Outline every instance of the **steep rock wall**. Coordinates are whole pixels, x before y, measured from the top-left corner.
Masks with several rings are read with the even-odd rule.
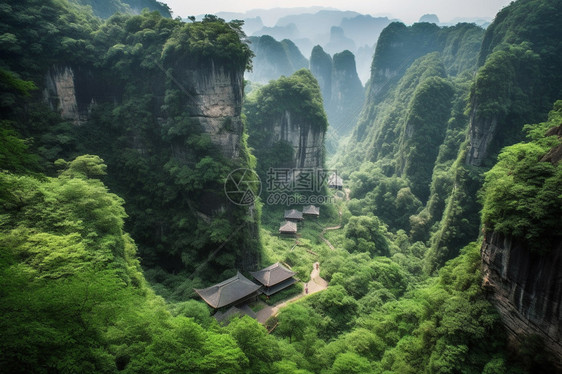
[[[324,106],[330,125],[329,132],[334,135],[345,136],[352,130],[356,123],[364,101],[364,89],[357,73],[355,57],[350,51],[346,50],[340,53],[334,54],[333,59],[319,46],[317,46],[313,49],[310,61],[310,69],[312,73],[318,81],[322,94]]]
[[[53,66],[45,73],[43,96],[45,102],[61,114],[62,118],[75,124],[80,135],[87,143],[86,152],[100,155],[108,165],[108,177],[112,189],[126,200],[130,217],[127,230],[132,234],[139,246],[139,253],[148,266],[159,266],[168,271],[180,271],[193,265],[195,254],[213,250],[217,245],[210,240],[199,248],[188,247],[192,237],[207,235],[205,229],[224,221],[239,229],[224,247],[223,254],[234,257],[230,266],[246,270],[255,270],[259,261],[259,246],[254,239],[257,235],[257,221],[249,222],[242,228],[241,223],[247,209],[233,205],[224,193],[222,184],[215,178],[203,186],[194,186],[182,179],[179,170],[186,175],[197,175],[200,180],[204,178],[196,165],[208,157],[213,159],[212,165],[219,163],[237,168],[246,165],[247,150],[242,140],[244,129],[241,117],[243,90],[243,69],[232,69],[228,63],[209,61],[194,63],[186,59],[171,60],[170,66],[136,71],[131,83],[107,67],[97,68],[85,66]],[[189,190],[189,195],[177,194],[172,202],[163,198],[157,190],[148,190],[142,186],[148,180],[166,184],[167,190]],[[202,148],[191,147],[188,139],[198,141],[200,132],[208,133],[212,148],[203,136],[197,146]],[[188,222],[191,231],[176,227],[179,221]],[[159,207],[152,212],[149,220],[143,213],[154,206]],[[183,240],[182,248],[170,249]],[[96,106],[103,111],[91,110]],[[100,111],[105,115],[100,120]],[[135,182],[136,188],[129,188]]]
[[[73,69],[67,66],[61,67],[54,66],[45,74],[45,87],[43,91],[44,100],[48,103],[51,109],[59,113],[63,119],[71,121],[77,125],[84,123],[87,119],[84,115],[79,113],[75,84],[75,78]]]
[[[319,44],[312,49],[310,60],[310,70],[317,80],[321,90],[325,109],[330,102],[332,89],[332,70],[333,66],[332,57],[324,51]]]
[[[469,130],[469,143],[465,161],[467,164],[475,166],[480,166],[483,162],[488,154],[488,149],[496,134],[496,130],[498,122],[497,118],[495,116],[490,118],[478,118],[477,116],[478,110],[476,105],[475,108],[471,114]]]
[[[329,104],[326,109],[330,124],[334,129],[338,135],[346,135],[352,130],[356,123],[363,104],[363,96],[364,90],[356,70],[355,56],[350,52],[346,50],[333,56],[332,85],[331,99]]]
[[[222,66],[217,66],[212,63],[205,68],[194,68],[183,66],[172,78],[172,84],[184,92],[186,98],[185,109],[191,117],[199,122],[205,132],[209,134],[212,142],[220,148],[224,156],[230,159],[236,159],[240,157],[240,140],[243,131],[243,127],[240,115],[242,106],[243,90],[243,72],[235,71],[228,71]],[[45,102],[65,120],[71,121],[76,125],[83,125],[88,121],[91,110],[97,103],[106,102],[120,102],[123,94],[120,86],[102,76],[101,72],[94,72],[85,68],[66,66],[52,66],[45,75],[43,95]],[[165,85],[154,85],[155,97],[160,98],[164,97]],[[166,77],[162,76],[158,81],[163,83]],[[166,115],[160,113],[161,118]]]
[[[185,69],[179,74],[177,84],[187,93],[189,110],[191,117],[199,121],[206,133],[210,135],[212,142],[220,148],[224,156],[230,159],[240,158],[240,141],[243,131],[241,117],[243,90],[243,73],[239,71],[230,71],[221,66],[211,63],[207,69]]]
[[[282,141],[290,144],[293,148],[293,157],[291,164],[291,168],[323,168],[324,151],[323,147],[324,141],[324,132],[315,128],[310,124],[305,122],[297,116],[292,115],[290,111],[285,111],[280,118],[274,119],[273,130],[270,138],[272,143]]]
[[[481,250],[482,262],[483,283],[489,299],[498,310],[510,337],[516,342],[520,342],[523,337],[532,334],[539,335],[543,340],[547,349],[551,351],[558,357],[562,357],[562,239],[557,243],[547,255],[541,255],[528,251],[523,244],[513,239],[494,232],[488,232],[485,236]],[[562,367],[562,363],[558,360],[558,364]]]

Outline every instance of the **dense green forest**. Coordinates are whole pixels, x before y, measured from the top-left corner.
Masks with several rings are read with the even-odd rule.
[[[193,99],[181,84],[177,84],[174,77],[182,78],[178,67],[196,69],[212,61],[220,62],[228,61],[230,75],[243,71],[250,63],[251,52],[246,44],[240,43],[239,24],[228,24],[211,15],[201,22],[187,23],[162,17],[155,12],[135,16],[115,15],[104,23],[69,3],[52,2],[50,13],[41,2],[32,2],[15,4],[3,27],[6,35],[12,35],[17,47],[3,62],[3,76],[8,84],[17,77],[29,79],[27,91],[29,99],[15,100],[13,89],[5,92],[5,116],[2,123],[8,133],[15,131],[28,140],[33,153],[39,156],[39,170],[51,174],[56,172],[53,162],[60,158],[69,159],[85,153],[95,153],[104,159],[108,166],[107,184],[125,200],[129,219],[125,225],[138,245],[146,266],[159,273],[185,272],[192,273],[207,256],[208,252],[229,237],[231,242],[228,249],[212,259],[215,267],[231,271],[243,251],[248,259],[257,258],[256,223],[248,220],[245,209],[233,206],[217,214],[211,225],[199,219],[201,215],[210,216],[227,204],[223,191],[223,177],[228,170],[249,165],[251,161],[242,136],[233,147],[240,150],[240,157],[232,160],[222,154],[203,130],[200,121],[189,108]],[[41,73],[49,70],[49,64],[67,64],[76,71],[77,81],[83,80],[85,93],[77,92],[78,97],[89,94],[99,105],[87,109],[89,120],[85,126],[74,126],[71,121],[61,119],[39,100],[40,93],[29,89],[42,85]],[[55,29],[56,33],[25,27],[33,19],[21,18],[25,14],[54,21],[38,25]],[[240,130],[242,124],[234,122],[225,130],[233,133]],[[47,36],[39,41],[32,36],[38,32]],[[73,53],[78,44],[83,54]],[[239,228],[235,238],[230,237],[235,228]],[[217,277],[213,273],[203,272],[208,277]],[[201,74],[213,74],[210,69]]]
[[[396,22],[388,26],[381,35],[372,65],[373,75],[367,90],[367,101],[357,125],[347,145],[342,147],[333,164],[349,177],[352,194],[352,210],[372,213],[384,219],[392,230],[405,229],[413,240],[420,240],[429,247],[426,258],[426,269],[436,269],[478,235],[480,206],[475,196],[483,181],[482,174],[493,165],[500,149],[523,139],[522,125],[543,120],[560,93],[560,73],[553,66],[560,66],[560,53],[556,33],[556,15],[560,10],[555,2],[520,1],[503,9],[486,32],[475,25],[464,24],[442,28],[429,24],[415,24],[409,28]],[[412,48],[390,48],[394,43],[401,43]],[[401,219],[394,214],[395,210],[404,211]],[[541,19],[541,27],[535,27],[537,19]]]
[[[524,127],[530,142],[516,144],[505,148],[500,154],[496,165],[485,174],[485,180],[482,192],[483,207],[482,212],[482,222],[488,229],[523,240],[529,248],[535,251],[549,252],[559,236],[558,230],[562,223],[562,216],[558,215],[562,202],[562,168],[560,164],[562,146],[560,137],[562,114],[562,101],[557,101],[546,122],[533,126]]]
[[[306,68],[260,86],[243,80],[244,71],[259,67],[238,20],[229,22],[208,14],[202,21],[172,19],[166,5],[153,1],[0,0],[0,285],[0,373],[320,373],[452,373],[523,374],[560,372],[560,360],[539,335],[522,335],[514,340],[501,314],[487,298],[492,290],[483,286],[480,230],[510,236],[543,260],[559,249],[562,211],[562,101],[560,37],[557,32],[562,6],[558,0],[518,0],[503,9],[486,31],[471,23],[442,28],[425,22],[407,26],[395,21],[383,30],[378,42],[363,108],[352,133],[333,156],[326,158],[323,139],[329,128],[321,82]],[[345,179],[342,191],[322,187],[293,197],[327,195],[331,204],[320,205],[320,217],[299,221],[297,237],[282,237],[277,230],[285,209],[303,206],[268,203],[266,192],[252,205],[236,205],[225,196],[225,184],[232,169],[255,171],[266,189],[271,168],[336,170]],[[193,289],[212,285],[241,272],[245,274],[277,262],[290,267],[300,282],[269,298],[262,295],[248,306],[256,313],[278,305],[278,311],[262,323],[238,314],[220,324]],[[308,295],[314,265],[328,287]],[[297,55],[292,42],[274,44],[279,56]],[[334,55],[334,64],[350,63],[348,53]],[[330,57],[315,49],[316,59]],[[558,287],[546,297],[560,297]],[[278,303],[295,298],[281,308]],[[244,97],[245,86],[253,89]]]

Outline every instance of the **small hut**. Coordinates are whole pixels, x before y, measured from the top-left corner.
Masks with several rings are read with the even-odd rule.
[[[213,308],[217,309],[229,306],[234,306],[251,299],[259,295],[259,290],[261,286],[256,284],[245,277],[238,271],[237,275],[220,283],[204,289],[194,289],[197,294],[209,305]]]
[[[262,291],[265,295],[269,296],[278,292],[296,283],[297,281],[293,276],[296,274],[282,265],[279,262],[256,272],[251,272],[251,275],[264,286]]]
[[[328,187],[334,189],[342,190],[343,188],[343,179],[336,174],[338,173],[332,173],[328,179]]]
[[[302,221],[303,219],[303,213],[295,209],[290,209],[292,210],[285,210],[284,215],[284,219],[290,221]]]
[[[288,221],[286,221],[281,224],[279,231],[280,234],[286,234],[293,235],[297,233],[297,226],[296,222]]]
[[[310,216],[318,218],[320,214],[319,207],[317,207],[313,205],[308,205],[310,206],[305,206],[303,209],[303,215]]]

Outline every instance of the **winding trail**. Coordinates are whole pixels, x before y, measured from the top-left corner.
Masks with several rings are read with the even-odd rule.
[[[334,247],[329,240],[324,237],[325,232],[331,230],[336,230],[341,228],[342,217],[342,213],[340,208],[339,215],[339,223],[337,226],[329,227],[324,228],[319,235],[320,239],[326,243],[330,248],[332,250],[336,249]]]
[[[319,276],[319,263],[315,262],[313,265],[313,269],[310,275],[310,280],[305,286],[302,293],[291,298],[287,300],[281,301],[271,306],[267,306],[257,312],[257,321],[263,324],[272,316],[276,316],[280,309],[286,306],[290,303],[302,298],[308,295],[322,291],[328,287],[328,282]],[[308,287],[308,293],[306,293],[306,287]]]
[[[338,214],[339,212],[339,223],[337,226],[329,227],[324,228],[319,235],[320,239],[326,243],[329,247],[332,250],[336,249],[335,248],[328,239],[325,238],[324,235],[327,231],[341,229],[342,225],[342,211],[340,207]],[[346,201],[350,201],[349,200],[350,189],[348,188],[344,188],[345,196]]]

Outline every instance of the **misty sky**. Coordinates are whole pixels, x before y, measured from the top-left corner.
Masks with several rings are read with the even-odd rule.
[[[430,13],[437,14],[441,22],[448,22],[456,18],[469,17],[482,17],[493,18],[500,9],[509,4],[512,0],[282,0],[179,0],[159,0],[169,5],[173,12],[174,17],[178,16],[185,17],[192,15],[215,13],[222,11],[243,12],[252,9],[267,9],[280,7],[284,8],[293,7],[321,6],[344,10],[353,10],[364,14],[392,16],[408,23],[416,22],[424,14]]]

